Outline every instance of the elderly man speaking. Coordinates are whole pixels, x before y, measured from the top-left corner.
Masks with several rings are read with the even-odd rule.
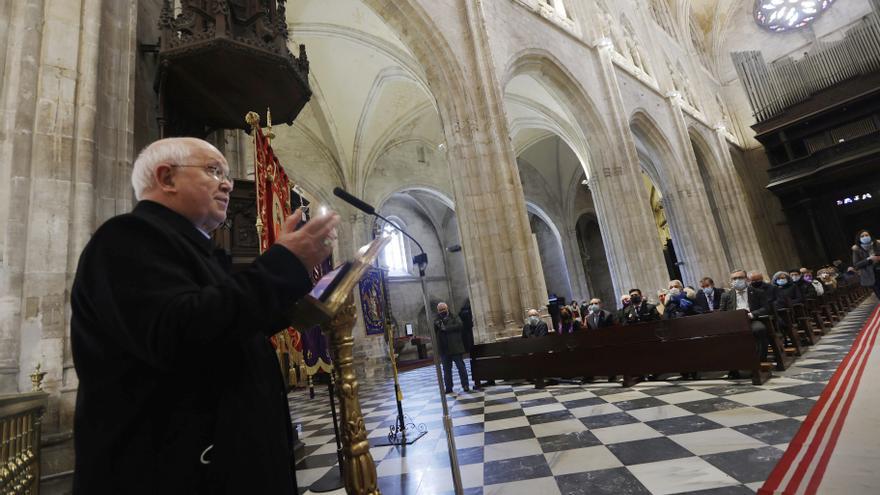
[[[191,138],[171,138],[154,142],[141,152],[133,167],[132,184],[138,202],[132,213],[110,218],[95,233],[81,255],[72,291],[71,346],[79,383],[75,415],[75,451],[74,494],[135,494],[296,493],[292,475],[292,435],[285,390],[268,337],[288,326],[284,311],[311,289],[310,270],[330,254],[339,218],[334,214],[317,217],[296,231],[302,213],[298,212],[286,219],[278,241],[243,271],[230,276],[213,257],[209,233],[224,221],[233,184],[223,155],[207,142]]]

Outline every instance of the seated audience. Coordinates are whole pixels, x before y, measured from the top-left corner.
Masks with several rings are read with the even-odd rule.
[[[812,270],[804,267],[800,268],[801,276],[801,280],[806,284],[811,284],[813,289],[815,293],[815,297],[823,296],[824,292],[824,288],[822,283],[814,278]]]
[[[746,272],[742,270],[736,270],[730,274],[731,290],[724,293],[721,300],[721,311],[743,310],[748,312],[753,334],[756,340],[756,351],[762,362],[767,358],[769,340],[766,327],[763,322],[759,322],[759,317],[770,315],[770,307],[766,295],[762,290],[755,288],[748,283]],[[736,378],[738,372],[730,373]]]
[[[584,323],[589,312],[589,303],[587,300],[583,300],[581,303],[579,308],[581,321]]]
[[[625,310],[631,303],[629,294],[623,294],[620,298],[621,305],[620,309],[616,312],[615,321],[619,323],[623,322],[623,319]]]
[[[699,314],[698,308],[694,302],[688,298],[684,290],[677,287],[671,287],[667,295],[665,309],[662,315],[663,319],[672,319]]]
[[[704,277],[700,282],[700,289],[696,294],[695,303],[699,308],[702,313],[707,313],[719,310],[720,307],[721,297],[724,292],[723,289],[716,288],[713,280],[709,277]]]
[[[569,311],[574,319],[579,319],[580,317],[580,313],[579,306],[577,302],[573,297],[570,304],[569,305]]]
[[[665,310],[665,306],[668,289],[660,289],[657,293],[658,303],[656,306],[658,313],[662,316]]]
[[[827,267],[819,270],[818,273],[819,281],[822,283],[825,294],[830,294],[837,288],[838,280],[836,272],[833,267]]]
[[[588,329],[597,329],[607,327],[614,325],[614,315],[610,312],[602,308],[602,302],[599,298],[594,298],[590,301],[585,318],[585,322]]]
[[[788,272],[778,271],[773,276],[773,282],[775,286],[774,293],[774,306],[778,309],[790,308],[795,304],[803,303],[803,297],[798,286],[791,282],[790,276]]]
[[[775,290],[776,286],[765,281],[763,273],[756,271],[750,271],[748,275],[751,287],[762,290],[763,290],[772,309],[774,307],[775,299]]]
[[[522,337],[525,338],[529,338],[545,336],[548,334],[548,329],[547,325],[539,316],[538,310],[530,309],[527,314],[528,314],[527,321],[523,328]]]
[[[620,321],[624,325],[632,324],[649,321],[656,321],[662,319],[655,305],[651,304],[644,300],[640,289],[631,289],[629,293],[630,299],[630,305],[626,307]]]
[[[803,274],[802,269],[793,269],[789,271],[789,276],[792,284],[797,286],[798,290],[801,294],[801,302],[805,303],[807,299],[816,299],[816,293],[811,283],[806,282],[803,278]]]
[[[566,307],[561,309],[560,314],[560,321],[555,331],[559,334],[564,334],[573,333],[580,330],[581,326],[579,320],[575,319],[569,308]]]

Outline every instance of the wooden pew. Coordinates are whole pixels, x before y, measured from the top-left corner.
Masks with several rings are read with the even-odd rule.
[[[573,378],[587,376],[624,375],[624,387],[632,383],[632,377],[665,373],[746,370],[752,371],[752,383],[761,384],[769,377],[769,372],[763,371],[756,350],[756,343],[746,311],[730,311],[624,326],[618,326],[563,335],[551,334],[545,337],[525,339],[521,338],[492,343],[475,345],[471,351],[471,368],[473,379],[478,388],[483,381],[502,379],[534,379],[539,389],[544,378],[555,377]]]

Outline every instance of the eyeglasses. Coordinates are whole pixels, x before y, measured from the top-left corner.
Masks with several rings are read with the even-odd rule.
[[[226,181],[233,185],[233,180],[224,170],[220,165],[186,165],[174,164],[173,167],[184,168],[201,168],[211,177],[220,182]]]

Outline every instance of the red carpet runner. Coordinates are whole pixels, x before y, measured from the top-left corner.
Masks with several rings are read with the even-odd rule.
[[[787,495],[825,493],[819,489],[853,401],[858,391],[862,375],[874,348],[874,344],[880,331],[880,304],[874,310],[861,330],[850,351],[837,370],[768,479],[758,493],[762,495],[781,494]],[[865,435],[876,436],[880,433],[866,430]],[[880,466],[872,466],[873,471],[880,470]]]

